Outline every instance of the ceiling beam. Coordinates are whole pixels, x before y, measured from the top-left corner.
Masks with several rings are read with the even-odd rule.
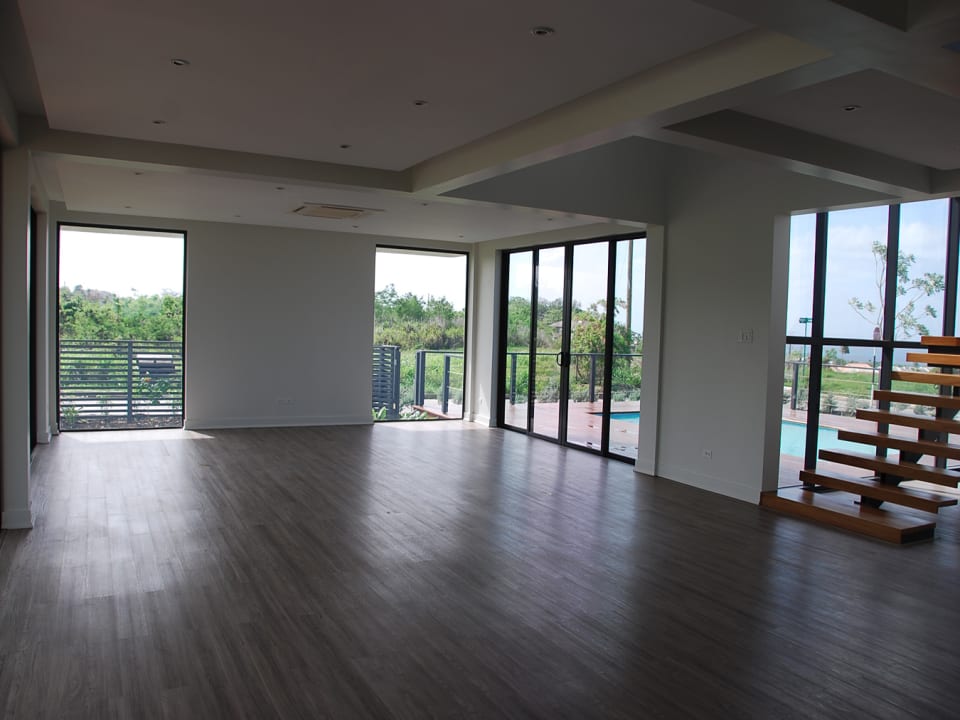
[[[774,160],[785,169],[857,186],[874,191],[898,196],[930,193],[932,188],[932,174],[930,168],[784,125],[730,110],[726,110],[668,126],[665,130],[706,140],[723,146],[741,149],[755,155]]]
[[[653,115],[817,62],[829,57],[829,52],[779,33],[759,29],[746,32],[658,66],[419,164],[411,168],[414,192],[441,193],[541,162],[633,135],[646,119]]]
[[[113,137],[49,129],[41,118],[20,116],[20,142],[35,153],[46,153],[96,163],[125,166],[135,169],[156,168],[171,172],[196,172],[215,176],[249,178],[322,186],[336,186],[390,191],[409,192],[411,185],[409,171],[393,171],[201,147]]]

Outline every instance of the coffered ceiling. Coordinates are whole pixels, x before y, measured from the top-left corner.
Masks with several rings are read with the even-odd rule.
[[[469,242],[612,220],[630,227],[663,218],[567,204],[533,193],[497,205],[468,199],[469,188],[538,164],[561,185],[578,164],[567,159],[636,136],[654,142],[630,148],[652,148],[648,173],[668,168],[671,146],[740,157],[904,197],[959,192],[960,60],[960,3],[935,0],[865,3],[818,0],[612,0],[602,3],[536,0],[470,2],[359,0],[349,3],[306,3],[299,0],[132,3],[121,0],[0,0],[3,94],[20,113],[15,140],[33,148],[49,195],[76,210],[329,229]],[[290,214],[296,200],[374,207],[381,211],[361,223],[311,220]]]

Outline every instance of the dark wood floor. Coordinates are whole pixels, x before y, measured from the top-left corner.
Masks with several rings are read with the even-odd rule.
[[[669,482],[634,475],[629,466],[515,434],[448,424],[210,432],[151,431],[63,435],[34,459],[36,528],[5,534],[0,552],[0,716],[7,718],[713,718],[957,718],[960,714],[960,539],[955,509],[946,510],[933,543],[903,549],[844,534]]]

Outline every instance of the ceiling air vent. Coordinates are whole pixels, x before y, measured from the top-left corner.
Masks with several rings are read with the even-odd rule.
[[[292,211],[293,213],[308,217],[339,220],[360,218],[376,212],[383,212],[380,210],[365,208],[338,205],[311,203],[305,203]]]

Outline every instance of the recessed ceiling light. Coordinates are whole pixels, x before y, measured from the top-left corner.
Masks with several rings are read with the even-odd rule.
[[[425,207],[429,205],[429,203],[427,202],[422,202],[421,205]]]
[[[339,145],[340,149],[348,149],[352,147],[351,144],[344,143]]]
[[[425,106],[429,104],[427,100],[419,99],[413,101],[413,105],[419,107]]]
[[[464,235],[462,234],[458,235],[458,237],[462,239],[463,237],[464,239]]]
[[[359,228],[359,225],[352,225],[352,228],[357,229]]]
[[[275,190],[282,191],[286,189],[284,186],[276,186]]]
[[[134,175],[137,176],[142,176],[144,173],[141,171],[134,171]]]
[[[239,218],[242,216],[238,214],[234,214],[233,217],[235,218]]]
[[[190,66],[190,61],[182,58],[174,58],[170,61],[174,66],[181,67]]]
[[[129,205],[124,205],[124,208],[126,209],[130,209],[133,207]]]
[[[153,124],[158,125],[162,125],[166,124],[167,121],[160,119],[156,119],[152,121]]]
[[[854,112],[862,108],[862,106],[855,104],[851,104],[843,107],[843,111],[848,112]]]
[[[530,29],[531,34],[537,37],[543,37],[552,35],[556,32],[554,28],[547,26],[536,26]]]

